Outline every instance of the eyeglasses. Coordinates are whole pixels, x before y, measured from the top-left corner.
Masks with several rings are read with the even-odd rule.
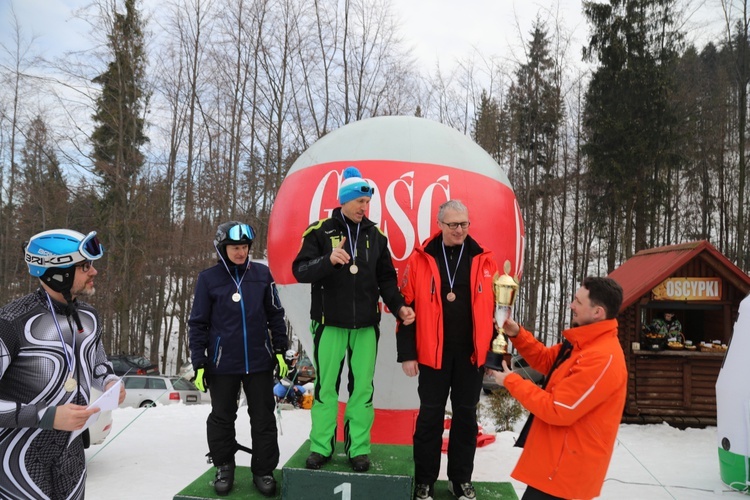
[[[230,228],[227,234],[228,239],[235,241],[239,241],[243,239],[243,237],[251,241],[255,238],[254,230],[247,224],[239,224]]]
[[[453,222],[447,223],[440,221],[440,223],[446,225],[449,229],[454,230],[458,228],[459,226],[463,229],[467,229],[470,225],[470,221],[460,222]]]
[[[372,187],[368,185],[362,185],[358,187],[359,191],[365,194],[367,194],[371,196],[374,194],[374,187]]]
[[[82,262],[75,265],[75,267],[76,267],[81,269],[83,273],[87,273],[91,268],[93,264],[93,260],[87,260]]]

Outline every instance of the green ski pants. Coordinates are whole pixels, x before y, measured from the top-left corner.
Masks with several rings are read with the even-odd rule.
[[[310,434],[311,452],[316,452],[326,456],[332,456],[335,445],[338,409],[338,394],[345,356],[347,358],[349,371],[348,384],[349,397],[344,416],[344,428],[345,450],[349,458],[370,453],[370,433],[374,420],[373,394],[374,390],[373,381],[379,332],[377,328],[373,326],[358,329],[349,329],[323,325],[312,321],[311,328],[314,344],[314,355],[316,370],[315,397],[311,412],[312,425]]]

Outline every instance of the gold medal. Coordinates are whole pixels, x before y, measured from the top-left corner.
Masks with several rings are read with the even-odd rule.
[[[352,264],[350,268],[350,273],[354,275],[356,275],[358,272],[358,267],[356,264]]]
[[[232,295],[232,299],[234,302],[238,302],[241,300],[241,296],[240,293],[237,292]]]
[[[75,390],[77,386],[76,380],[71,376],[69,376],[67,380],[66,380],[64,384],[64,388],[66,392],[71,392]]]
[[[455,292],[454,294],[451,290],[446,296],[446,299],[450,302],[451,302],[455,301],[456,297]]]

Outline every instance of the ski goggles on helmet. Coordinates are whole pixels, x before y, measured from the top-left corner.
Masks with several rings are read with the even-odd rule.
[[[55,229],[40,233],[32,237],[30,241],[24,245],[25,260],[29,268],[29,273],[40,278],[49,268],[66,268],[78,263],[86,261],[93,261],[102,257],[104,250],[97,237],[95,230],[85,236],[77,231],[65,229]]]
[[[79,263],[87,261],[93,261],[102,257],[104,250],[96,235],[96,231],[91,231],[79,243],[77,251],[62,255],[55,256],[49,259],[51,263],[56,262],[61,263],[67,260],[71,263]]]
[[[78,251],[87,260],[96,260],[102,257],[104,249],[96,235],[96,231],[91,231],[80,243]]]
[[[234,241],[241,241],[243,238],[250,241],[253,241],[255,237],[252,227],[247,224],[237,224],[229,229],[227,233],[228,239]]]

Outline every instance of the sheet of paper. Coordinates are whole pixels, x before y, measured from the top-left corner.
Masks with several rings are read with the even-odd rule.
[[[86,429],[96,422],[103,411],[114,410],[119,406],[119,395],[122,382],[120,379],[114,384],[97,399],[88,406],[89,409],[94,408],[99,408],[100,411],[92,415],[91,415],[82,429],[72,431],[68,443],[68,445],[79,435]]]

